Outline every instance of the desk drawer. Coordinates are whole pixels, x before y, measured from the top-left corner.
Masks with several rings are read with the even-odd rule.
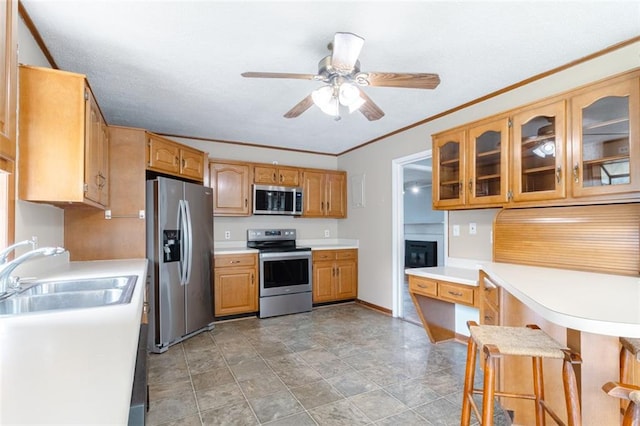
[[[467,286],[450,284],[440,282],[438,290],[438,297],[442,299],[457,303],[473,306],[474,304],[474,291],[473,287],[469,287]]]
[[[409,281],[409,291],[427,296],[437,296],[438,283],[429,279],[412,276],[410,276]]]

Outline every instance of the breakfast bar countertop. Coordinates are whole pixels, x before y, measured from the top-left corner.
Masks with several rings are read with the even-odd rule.
[[[480,266],[495,282],[531,309],[546,319],[563,327],[586,332],[610,336],[622,336],[640,338],[640,277],[627,276],[552,268],[520,265],[505,263],[489,262]]]

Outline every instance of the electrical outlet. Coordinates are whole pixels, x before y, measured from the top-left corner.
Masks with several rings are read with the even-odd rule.
[[[225,239],[225,240],[229,240],[231,238],[231,234],[230,231],[225,231],[224,235]]]
[[[469,223],[469,233],[470,235],[474,235],[477,234],[477,227],[476,223]]]
[[[453,236],[455,237],[460,236],[460,226],[458,225],[453,225],[452,230]]]
[[[328,230],[324,230],[324,236],[325,238],[329,238],[330,236],[330,231],[327,229]]]

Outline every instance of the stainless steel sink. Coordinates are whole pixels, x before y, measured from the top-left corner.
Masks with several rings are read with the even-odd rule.
[[[35,282],[25,289],[5,299],[0,302],[0,315],[12,315],[53,310],[78,309],[129,303],[131,299],[137,278],[137,276],[119,276],[112,277],[89,279],[52,281]]]
[[[26,295],[35,295],[66,292],[73,292],[95,290],[118,289],[126,289],[130,287],[132,291],[136,280],[137,276],[118,276],[114,277],[104,277],[88,279],[53,281],[46,281],[31,283],[28,288],[19,292],[19,296]]]

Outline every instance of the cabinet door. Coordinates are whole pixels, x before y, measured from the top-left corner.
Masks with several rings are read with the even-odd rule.
[[[210,184],[213,189],[213,203],[214,215],[223,216],[246,216],[250,215],[250,201],[249,196],[250,192],[249,169],[249,165],[210,162]]]
[[[291,186],[299,186],[300,182],[300,171],[296,168],[292,168],[280,167],[277,174],[278,180],[278,185]]]
[[[259,166],[254,166],[253,171],[254,183],[272,185],[276,184],[278,179],[277,174],[277,170],[275,167]]]
[[[635,78],[613,84],[602,86],[571,99],[572,125],[571,143],[572,147],[572,195],[576,197],[622,193],[640,190],[640,136],[639,132],[640,118],[639,80]]]
[[[16,122],[17,70],[16,66],[17,56],[17,41],[16,36],[17,28],[18,0],[9,0],[1,3],[0,21],[0,41],[0,75],[0,158],[14,160],[16,156]],[[10,168],[6,162],[0,160],[0,169]],[[10,172],[14,170],[4,170]]]
[[[321,303],[335,300],[334,289],[334,279],[335,275],[334,262],[314,262],[313,267],[313,292],[312,290],[313,298],[313,303]]]
[[[469,162],[469,175],[468,182],[469,196],[467,200],[470,205],[500,205],[507,201],[507,164],[508,118],[502,118],[469,129],[469,142],[468,146]]]
[[[303,171],[303,202],[304,206],[303,211],[303,216],[310,217],[322,217],[324,214],[324,194],[325,174],[321,172],[309,171]]]
[[[347,202],[346,197],[346,177],[344,173],[327,173],[325,180],[325,216],[337,218],[342,218],[346,217],[346,206]]]
[[[202,181],[204,176],[204,172],[205,156],[201,151],[189,149],[184,147],[180,147],[180,173],[181,175],[195,180]]]
[[[254,270],[246,268],[216,268],[214,282],[214,312],[215,316],[221,316],[253,312],[257,311],[257,302],[256,279]]]
[[[348,299],[353,299],[357,297],[357,263],[350,260],[344,260],[342,261],[336,261],[336,285],[336,293],[335,297],[337,300]]]
[[[561,101],[551,104],[542,106],[514,115],[513,120],[513,133],[512,150],[511,185],[514,201],[527,201],[565,198],[566,171],[562,170],[565,160],[564,150],[565,144],[565,102]]]
[[[465,181],[466,180],[465,169],[465,132],[461,130],[436,136],[433,140],[433,175],[433,205],[437,208],[442,208],[465,205],[466,200]]]
[[[85,141],[85,173],[84,177],[85,193],[85,198],[99,203],[100,199],[101,189],[104,183],[101,177],[101,171],[102,161],[101,157],[102,143],[102,131],[100,111],[93,96],[89,90],[85,89],[86,108]]]
[[[180,171],[180,149],[178,145],[172,142],[150,136],[148,138],[148,152],[147,167],[153,169],[174,174],[178,174]]]

